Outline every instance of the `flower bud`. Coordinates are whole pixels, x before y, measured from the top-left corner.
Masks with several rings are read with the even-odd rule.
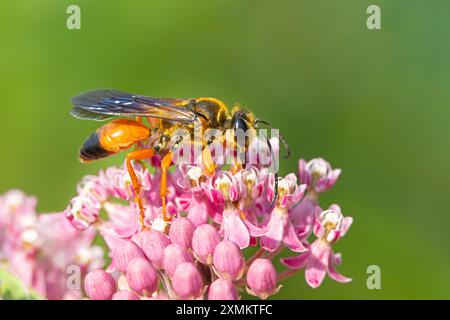
[[[208,296],[208,300],[239,300],[239,297],[238,292],[236,288],[231,281],[226,280],[222,279],[218,279],[212,283],[209,287]]]
[[[247,292],[252,295],[259,297],[261,299],[266,299],[270,296],[277,293],[282,286],[277,286],[277,274],[275,269],[272,263],[269,259],[256,259],[250,266],[248,270],[246,279],[248,287],[247,288]]]
[[[170,242],[169,238],[164,234],[158,231],[153,230],[149,231],[142,232],[137,236],[136,240],[144,252],[146,257],[151,261],[155,268],[161,269],[163,265],[163,256],[164,248],[168,246]]]
[[[212,264],[212,259],[214,250],[221,240],[221,238],[216,228],[209,224],[203,224],[198,226],[194,232],[192,240],[192,247],[196,257],[200,262],[207,264]]]
[[[164,267],[167,274],[172,277],[173,276],[178,265],[185,262],[194,262],[193,255],[184,248],[177,244],[171,244],[164,249],[163,263]]]
[[[184,217],[180,217],[182,218],[175,219],[172,223],[170,227],[169,236],[170,241],[177,244],[186,249],[190,249],[192,242],[192,238],[195,228],[194,224],[188,219]]]
[[[136,294],[129,291],[122,290],[117,292],[112,296],[112,300],[140,300],[139,296],[136,295]]]
[[[178,265],[174,274],[172,278],[172,286],[175,293],[177,294],[178,298],[185,300],[190,299],[195,299],[199,297],[203,294],[203,279],[201,274],[194,264],[190,262],[186,262]]]
[[[99,269],[100,270],[95,270],[87,274],[84,281],[84,288],[87,295],[90,299],[95,300],[110,300],[116,290],[116,286],[114,278],[110,274],[103,270]]]
[[[139,257],[144,257],[144,254],[140,248],[136,244],[131,241],[127,240],[116,247],[113,254],[113,264],[120,272],[125,273],[128,263],[132,260]]]
[[[237,244],[231,241],[224,240],[216,246],[213,256],[213,261],[215,268],[217,272],[223,279],[232,281],[237,280],[241,278],[244,270],[244,266],[245,262],[241,251]]]
[[[129,285],[132,289],[138,293],[153,293],[157,289],[158,285],[158,279],[157,274],[153,266],[147,259],[143,258],[136,258],[129,262],[126,271],[126,276]]]

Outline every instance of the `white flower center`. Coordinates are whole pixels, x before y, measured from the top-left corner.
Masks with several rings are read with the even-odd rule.
[[[332,230],[340,228],[342,221],[343,217],[342,213],[339,212],[334,210],[326,210],[321,213],[319,217],[319,220],[322,226],[323,226],[328,230]]]
[[[278,192],[280,196],[281,197],[286,195],[293,194],[296,190],[297,186],[295,182],[291,180],[287,179],[280,179],[278,183]]]
[[[329,167],[327,163],[322,159],[318,158],[310,160],[307,164],[307,168],[311,175],[316,179],[324,177],[328,175]]]
[[[201,180],[204,176],[201,168],[196,166],[193,166],[189,168],[186,174],[186,175],[189,180],[191,184],[191,186],[196,187],[200,185],[200,182]]]
[[[37,246],[39,238],[39,236],[38,232],[34,229],[30,228],[23,231],[21,235],[22,244],[25,249],[31,249]]]
[[[232,185],[232,181],[230,177],[224,174],[220,174],[216,180],[214,184],[215,188],[221,191],[224,197],[227,198],[229,194],[229,191]]]

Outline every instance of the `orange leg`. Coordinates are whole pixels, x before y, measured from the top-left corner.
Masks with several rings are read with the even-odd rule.
[[[169,222],[172,218],[167,216],[167,204],[166,200],[167,190],[167,171],[170,166],[172,162],[172,154],[173,153],[169,152],[163,158],[161,162],[161,167],[162,171],[160,192],[162,204],[162,213],[164,221]]]
[[[211,151],[209,147],[207,146],[206,145],[202,151],[202,161],[205,175],[209,176],[209,177],[213,176],[217,167],[212,158]]]
[[[145,229],[144,221],[145,215],[145,210],[142,203],[141,194],[140,196],[141,187],[140,183],[136,175],[133,167],[131,161],[136,159],[137,161],[149,158],[151,158],[155,155],[155,151],[152,149],[143,149],[137,150],[132,152],[127,155],[126,162],[127,168],[132,182],[133,188],[135,192],[135,200],[138,205],[139,209],[139,220],[142,228]]]

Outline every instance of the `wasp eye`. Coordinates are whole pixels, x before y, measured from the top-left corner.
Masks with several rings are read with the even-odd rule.
[[[241,130],[245,132],[248,130],[248,126],[246,121],[243,118],[237,117],[234,122],[234,130]]]

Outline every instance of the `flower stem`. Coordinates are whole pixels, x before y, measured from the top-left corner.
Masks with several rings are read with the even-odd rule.
[[[277,279],[280,282],[292,276],[297,273],[300,269],[291,269],[284,271],[278,274]]]
[[[268,253],[265,257],[266,259],[270,259],[271,260],[277,256],[283,251],[284,247],[281,245],[278,249],[272,252],[268,252]]]
[[[252,262],[263,255],[265,251],[263,248],[259,248],[252,257],[248,260],[246,264],[249,266]]]
[[[164,272],[159,272],[159,275],[162,282],[164,288],[169,299],[170,300],[174,300],[176,299],[175,294],[172,289],[169,278],[167,276]]]

